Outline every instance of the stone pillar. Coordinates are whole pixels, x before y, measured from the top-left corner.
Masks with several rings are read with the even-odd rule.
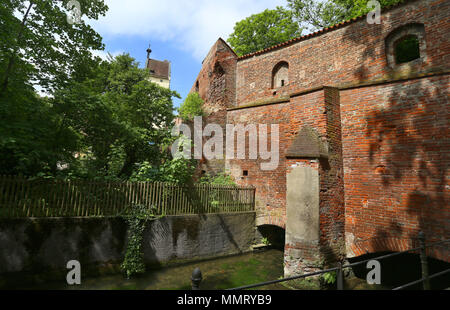
[[[324,102],[318,102],[318,111],[322,111],[325,116],[325,122],[318,122],[317,129],[304,125],[295,138],[286,152],[286,182],[287,187],[286,196],[286,237],[284,261],[285,267],[284,272],[286,276],[312,272],[335,265],[344,258],[345,252],[344,229],[345,214],[343,181],[341,132],[339,100],[339,90],[331,87],[324,87]]]
[[[291,146],[288,150],[286,156],[287,173],[286,178],[287,183],[286,200],[286,236],[284,260],[284,272],[285,276],[289,276],[316,271],[322,267],[320,248],[320,231],[321,227],[320,218],[320,157],[327,159],[327,148],[325,144],[321,142],[315,130],[309,127],[305,126],[298,134]]]

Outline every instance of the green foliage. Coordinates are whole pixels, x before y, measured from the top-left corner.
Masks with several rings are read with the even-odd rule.
[[[293,14],[296,20],[303,25],[306,25],[310,31],[315,31],[333,25],[368,13],[372,8],[367,6],[368,0],[330,0],[326,1],[308,0],[287,0],[288,4],[288,8]],[[379,0],[381,7],[385,7],[402,2],[402,0]]]
[[[203,100],[197,92],[193,92],[188,94],[185,100],[181,105],[178,111],[179,111],[179,116],[185,121],[189,121],[193,120],[195,116],[202,116],[204,115],[203,108]]]
[[[333,0],[332,2],[337,6],[345,13],[343,20],[347,20],[356,17],[366,14],[374,8],[366,6],[370,0]],[[404,1],[405,0],[378,0],[382,8],[386,7],[391,6]]]
[[[326,284],[330,285],[335,283],[336,281],[336,272],[334,271],[330,272],[325,273],[321,276],[325,284]]]
[[[148,70],[138,68],[138,63],[128,55],[123,55],[104,61],[92,55],[91,50],[103,49],[102,38],[85,22],[70,24],[67,20],[66,1],[54,1],[40,0],[28,2],[13,0],[4,0],[0,5],[0,174],[21,174],[29,176],[45,175],[54,177],[106,179],[128,179],[139,163],[147,161],[158,167],[167,157],[164,147],[169,142],[173,116],[172,96],[179,97],[177,93],[148,81]],[[107,7],[102,0],[97,1],[79,0],[83,18],[95,19],[105,14]],[[44,89],[50,97],[44,99],[35,94],[34,86]]]
[[[134,275],[145,273],[145,265],[143,259],[143,249],[142,251],[143,234],[147,221],[156,217],[154,213],[156,209],[149,210],[145,205],[132,205],[123,217],[126,221],[129,229],[128,234],[128,242],[124,260],[121,266],[122,269],[126,274],[128,278]]]
[[[203,184],[217,185],[228,186],[237,186],[232,176],[228,175],[224,172],[222,172],[214,175],[208,174],[204,176],[199,179],[198,183]],[[209,200],[212,206],[217,211],[227,211],[223,209],[219,210],[221,204],[228,202],[233,202],[234,199],[235,198],[228,193],[224,195],[221,190],[213,187],[209,191]]]
[[[173,111],[172,96],[179,97],[176,92],[169,90],[147,80],[148,72],[144,69],[140,69],[134,59],[127,54],[120,55],[108,62],[99,62],[87,75],[81,82],[74,81],[63,90],[56,92],[53,102],[59,113],[65,115],[67,124],[79,132],[83,133],[80,143],[82,147],[81,151],[87,154],[88,161],[78,172],[79,176],[88,177],[99,176],[129,178],[139,163],[147,161],[154,165],[159,165],[165,154],[162,150],[162,146],[170,140],[170,130],[174,116]]]
[[[267,237],[263,237],[261,240],[262,243],[267,246],[268,245],[270,245],[270,243]]]
[[[239,22],[237,22],[234,28],[234,32],[230,35],[227,41],[238,55],[243,55],[267,48],[301,35],[302,29],[297,22],[294,21],[292,12],[281,7],[278,7],[274,10],[267,9],[259,14],[255,14]]]
[[[2,68],[0,78],[0,96],[4,94],[5,88],[9,87],[9,82],[19,78],[25,67],[29,78],[35,84],[50,92],[56,89],[63,87],[75,71],[79,70],[89,64],[91,57],[91,50],[103,49],[102,37],[97,33],[82,19],[80,23],[72,24],[68,23],[66,5],[68,1],[59,1],[37,0],[32,1],[2,0],[0,4],[0,64]],[[94,1],[86,0],[79,0],[82,15],[87,19],[95,20],[104,15],[108,9],[103,0]]]
[[[64,126],[64,118],[56,113],[53,106],[46,99],[36,96],[33,91],[25,87],[16,87],[15,83],[11,83],[11,86],[1,100],[0,107],[0,174],[23,175],[35,176],[39,174],[51,174],[56,176],[58,162],[69,162],[73,153],[78,147],[79,134],[71,128]]]
[[[57,113],[50,99],[38,97],[33,87],[38,86],[51,93],[55,89],[62,88],[70,78],[74,78],[76,71],[83,72],[92,63],[91,50],[104,48],[100,36],[88,25],[83,22],[72,26],[66,21],[67,15],[59,2],[42,0],[29,2],[13,0],[4,0],[0,4],[0,174],[20,174],[34,176],[43,174],[56,176],[58,163],[69,163],[73,158],[72,154],[79,148],[79,141],[81,133],[66,125],[65,115]],[[102,1],[85,1],[81,1],[82,13],[92,19],[96,19],[105,13],[107,8]]]
[[[208,174],[200,178],[199,183],[203,184],[224,185],[230,185],[235,186],[236,184],[232,176],[229,175],[224,172],[219,173],[214,175]]]
[[[180,158],[168,160],[161,165],[157,166],[152,165],[148,162],[144,162],[140,164],[137,170],[130,179],[132,181],[146,181],[155,182],[155,181],[172,183],[179,184],[186,184],[191,180],[196,168],[196,164],[195,160]]]
[[[78,150],[81,133],[67,125],[65,115],[58,113],[50,99],[41,97],[36,94],[33,87],[38,86],[50,93],[54,90],[65,86],[67,81],[75,77],[75,71],[82,72],[93,62],[90,50],[103,48],[100,36],[89,26],[83,23],[71,26],[66,19],[67,15],[59,2],[41,0],[29,2],[13,0],[4,0],[0,4],[0,174],[21,174],[29,176],[48,175],[55,176],[59,175],[58,164],[70,163],[73,158],[73,153]],[[99,15],[103,15],[107,8],[102,1],[85,1],[81,1],[84,14],[95,20]]]

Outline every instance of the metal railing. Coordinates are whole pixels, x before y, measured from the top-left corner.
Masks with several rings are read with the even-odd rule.
[[[422,271],[422,278],[392,289],[395,290],[400,290],[422,282],[424,290],[430,290],[430,279],[435,278],[444,274],[450,273],[450,269],[445,270],[431,275],[428,274],[428,265],[426,253],[426,248],[449,242],[450,242],[450,239],[435,242],[427,244],[425,244],[424,233],[419,233],[418,239],[420,243],[419,247],[414,248],[400,252],[397,252],[376,257],[357,262],[344,265],[340,263],[335,267],[310,273],[263,282],[227,289],[230,290],[239,290],[255,288],[278,283],[315,276],[335,271],[337,275],[336,279],[337,283],[337,290],[344,290],[343,279],[344,279],[343,270],[347,268],[351,268],[358,265],[364,264],[372,260],[379,260],[399,255],[406,253],[420,251],[420,256]],[[202,279],[200,270],[197,267],[191,279],[193,284],[192,289],[199,289],[200,283]]]

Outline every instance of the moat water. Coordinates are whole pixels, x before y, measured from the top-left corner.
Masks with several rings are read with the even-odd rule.
[[[182,290],[191,289],[191,276],[193,271],[197,266],[202,271],[203,279],[201,283],[201,289],[212,290],[230,288],[277,279],[283,276],[283,250],[269,249],[264,251],[220,258],[175,266],[164,267],[157,269],[148,269],[146,273],[139,277],[131,279],[126,279],[122,274],[103,276],[95,278],[81,278],[81,285],[68,286],[65,281],[50,283],[36,287],[29,287],[33,289],[70,289],[93,290]],[[284,285],[276,284],[259,288],[272,290],[287,289]]]
[[[33,286],[21,287],[26,289],[87,290],[191,290],[191,272],[198,267],[202,271],[203,279],[199,288],[207,290],[217,290],[231,288],[279,279],[283,276],[283,250],[275,249],[268,249],[256,252],[195,262],[172,266],[162,267],[155,269],[148,269],[146,273],[136,278],[126,279],[123,274],[106,275],[90,278],[81,276],[81,285],[69,286],[64,279],[57,282],[52,282]],[[420,262],[416,256],[409,255],[401,258],[397,256],[391,259],[387,259],[382,265],[382,279],[383,285],[368,285],[365,279],[366,271],[365,265],[353,270],[357,277],[346,278],[344,285],[346,290],[378,290],[389,289],[412,281],[420,278]],[[295,288],[306,289],[319,289],[315,287],[309,287],[303,283],[300,288],[294,280],[282,284],[278,283],[256,288],[260,290],[286,290]],[[432,289],[444,289],[450,286],[450,274],[432,282]],[[433,259],[429,259],[430,265],[430,274],[448,269],[449,264],[437,263]],[[420,285],[408,289],[421,289]],[[369,257],[358,258],[362,260]],[[18,286],[12,289],[20,289]],[[327,289],[335,289],[334,286]]]

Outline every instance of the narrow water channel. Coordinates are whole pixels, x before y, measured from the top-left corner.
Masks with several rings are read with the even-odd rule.
[[[33,289],[74,289],[97,290],[170,290],[191,289],[191,283],[190,279],[193,270],[198,266],[202,272],[203,278],[201,285],[201,289],[211,290],[231,288],[280,278],[283,274],[283,250],[270,249],[264,251],[251,253],[174,266],[148,270],[145,275],[138,278],[127,280],[122,274],[105,276],[94,278],[82,278],[82,285],[70,286],[64,283],[49,283]],[[281,285],[274,284],[260,289],[288,289]]]

